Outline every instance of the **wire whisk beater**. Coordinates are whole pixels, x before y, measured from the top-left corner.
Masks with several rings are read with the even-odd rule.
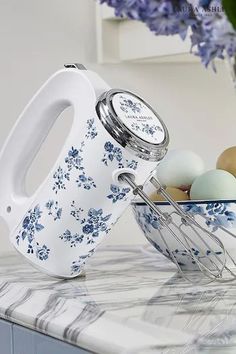
[[[153,218],[157,232],[157,237],[159,241],[156,243],[149,239],[154,247],[170,259],[177,267],[181,275],[187,280],[196,283],[196,271],[193,277],[188,271],[198,270],[198,282],[207,282],[216,281],[227,282],[236,279],[236,273],[234,270],[236,263],[229,250],[225,247],[225,243],[213,232],[202,226],[202,221],[207,222],[207,217],[200,215],[196,218],[191,212],[186,212],[179,204],[175,202],[165,189],[155,177],[151,177],[150,182],[155,188],[166,200],[174,209],[170,213],[163,212],[148,196],[143,190],[143,187],[136,184],[133,176],[129,174],[122,174],[119,179],[126,183],[132,188],[135,195],[139,195],[146,204],[149,209],[149,217]],[[233,233],[219,225],[219,229],[224,232],[225,237],[236,238]],[[188,260],[187,265],[179,260],[183,256]],[[146,234],[145,226],[143,224],[143,230]],[[162,248],[157,245],[162,243]]]

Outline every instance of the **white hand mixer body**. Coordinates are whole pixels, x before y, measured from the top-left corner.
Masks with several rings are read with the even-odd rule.
[[[168,143],[168,133],[166,127],[152,109],[138,97],[126,91],[112,90],[96,73],[71,66],[54,74],[40,89],[29,103],[17,121],[0,154],[0,164],[5,167],[1,172],[0,181],[0,215],[6,222],[9,228],[10,239],[15,248],[37,267],[50,275],[67,278],[74,277],[81,273],[84,263],[94,252],[96,248],[107,235],[113,225],[134,197],[128,184],[123,184],[118,181],[118,175],[124,172],[134,175],[137,182],[143,184],[159,161],[164,157]],[[29,167],[56,119],[67,106],[73,106],[74,116],[71,130],[51,171],[34,195],[28,196],[25,191],[25,177]]]

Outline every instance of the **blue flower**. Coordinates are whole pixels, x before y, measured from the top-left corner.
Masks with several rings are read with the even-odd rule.
[[[236,226],[236,214],[232,211],[229,210],[230,204],[228,203],[216,203],[212,202],[214,203],[208,203],[205,208],[205,211],[204,208],[195,204],[185,204],[184,206],[184,210],[188,212],[194,216],[195,215],[199,215],[203,217],[204,217],[207,226],[212,228],[212,232],[216,231],[219,227],[229,228],[235,226]]]
[[[223,214],[226,212],[227,204],[225,203],[220,203],[216,202],[218,203],[209,203],[206,208],[207,212],[208,210],[208,215]]]
[[[154,229],[158,229],[158,230],[163,228],[163,227],[160,222],[159,219],[155,213],[149,208],[148,207],[148,212],[143,214],[143,216],[147,224],[151,225]]]
[[[62,214],[62,208],[59,208],[56,212],[56,216],[55,216],[54,220],[60,219]]]
[[[104,146],[105,150],[109,152],[111,152],[112,151],[114,146],[113,145],[112,143],[108,142],[106,142]]]
[[[136,170],[138,165],[138,162],[134,160],[129,161],[127,160],[126,159],[127,164],[127,168],[132,168],[130,169]]]
[[[106,142],[104,146],[105,153],[104,154],[102,161],[107,167],[109,163],[114,162],[118,162],[118,168],[122,168],[127,167],[134,169],[136,169],[138,163],[134,160],[130,161],[126,160],[123,159],[122,151],[120,147],[117,147],[112,144],[113,143],[107,142]]]
[[[40,209],[39,205],[37,205],[32,209],[30,209],[25,217],[22,222],[22,226],[16,237],[17,244],[19,245],[20,241],[24,241],[27,240],[28,244],[28,251],[29,249],[29,245],[33,242],[35,238],[35,234],[39,232],[44,229],[43,225],[39,223],[39,219],[41,218],[42,212]],[[32,249],[30,246],[30,252],[28,253],[32,253],[35,251],[35,247],[32,246]]]
[[[73,157],[74,158],[78,156],[79,152],[78,150],[73,147],[72,147],[70,151],[69,149],[68,155],[69,157]]]
[[[55,171],[53,175],[54,181],[53,190],[54,190],[56,194],[61,190],[66,189],[66,185],[65,182],[70,180],[70,176],[68,172],[64,170],[59,166],[57,170]]]
[[[112,184],[110,187],[110,190],[114,193],[119,193],[120,189],[117,185]]]
[[[71,241],[72,237],[72,235],[70,231],[70,230],[67,229],[63,234],[64,235],[59,237],[62,238],[66,241]]]
[[[79,180],[83,182],[87,181],[87,177],[86,179],[85,175],[79,175]]]
[[[85,136],[87,139],[91,139],[91,140],[95,138],[98,135],[95,124],[95,119],[90,119],[88,120],[87,121],[87,132]]]
[[[86,259],[90,258],[93,254],[95,249],[91,249],[88,253],[89,254],[81,255],[78,260],[72,262],[71,269],[71,275],[78,274],[80,273],[84,264],[86,260]]]
[[[51,209],[53,207],[54,203],[54,201],[53,200],[49,200],[46,204],[47,205],[45,205],[47,209]]]
[[[36,253],[37,259],[38,257],[41,261],[49,259],[48,258],[50,250],[45,244],[42,246],[40,246],[37,242],[37,249]]]
[[[99,215],[102,215],[102,209],[99,209],[97,210],[93,208],[90,208],[88,212],[88,215],[91,219],[91,217],[95,217]]]
[[[94,229],[93,224],[87,224],[83,226],[83,229],[82,229],[85,234],[87,234],[92,233]]]
[[[62,219],[61,218],[62,212],[62,208],[59,208],[58,203],[58,201],[50,200],[45,204],[45,206],[48,210],[48,215],[53,217],[54,221]]]
[[[93,187],[94,188],[96,188],[96,185],[92,177],[88,176],[87,177],[83,171],[83,174],[79,175],[78,179],[76,181],[77,185],[79,188],[82,187],[87,190],[89,190]]]
[[[63,234],[58,237],[66,243],[70,243],[70,247],[77,247],[75,246],[79,243],[82,243],[84,236],[77,233],[73,234],[72,234],[70,230],[67,229]]]
[[[26,216],[23,221],[23,224],[22,225],[24,229],[27,229],[30,223],[30,219],[29,216]]]
[[[129,193],[130,189],[131,188],[121,188],[116,185],[111,184],[110,187],[110,189],[112,193],[108,195],[107,196],[108,199],[112,199],[112,202],[115,203],[119,200],[125,199],[123,198]]]
[[[130,109],[131,113],[140,113],[141,111],[141,107],[142,107],[141,103],[137,102],[134,102],[130,99],[126,99],[125,97],[121,96],[120,99],[120,106],[121,110],[122,110],[127,113],[128,113]]]
[[[185,212],[189,212],[191,214],[195,214],[204,215],[204,208],[195,204],[187,204],[183,205],[183,208]]]
[[[95,210],[97,209],[91,208],[88,210],[87,215],[84,215],[84,212],[82,208],[78,208],[75,206],[75,202],[72,202],[71,207],[73,207],[70,214],[82,225],[82,234],[78,234],[72,235],[70,231],[66,230],[59,238],[67,242],[69,241],[71,244],[71,246],[75,246],[79,242],[86,242],[86,244],[91,244],[95,242],[93,238],[99,237],[102,232],[108,233],[110,229],[107,223],[112,214],[104,215],[102,209]]]

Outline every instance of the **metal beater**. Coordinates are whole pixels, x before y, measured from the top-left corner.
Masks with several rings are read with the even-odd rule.
[[[236,268],[236,263],[224,246],[221,240],[212,232],[201,226],[189,212],[185,212],[178,203],[176,203],[157,179],[153,175],[150,179],[151,184],[156,188],[157,192],[163,196],[175,209],[172,213],[164,213],[154,204],[143,190],[143,186],[135,184],[134,175],[126,173],[120,175],[120,180],[128,184],[132,189],[134,195],[139,195],[142,199],[156,214],[159,222],[184,249],[195,263],[200,273],[203,277],[196,279],[196,271],[194,271],[190,277],[189,272],[184,271],[181,267],[162,232],[159,229],[159,234],[168,251],[170,257],[177,267],[179,272],[184,278],[192,283],[200,282],[202,283],[206,283],[214,281],[226,282],[233,281],[236,277],[236,273],[228,267],[227,262],[230,260]],[[209,256],[209,265],[202,262],[201,258],[196,256],[193,249],[197,249],[203,253],[203,247],[204,247],[211,251],[211,259]],[[236,237],[234,234],[219,225],[219,228],[232,237]],[[188,232],[189,230],[193,231],[195,236],[194,240],[188,236]],[[215,246],[222,251],[220,252],[214,252],[213,247]],[[179,217],[179,222],[174,221],[173,215]],[[220,255],[216,253],[221,253]]]

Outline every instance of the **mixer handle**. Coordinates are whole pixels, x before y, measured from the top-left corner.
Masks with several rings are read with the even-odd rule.
[[[21,222],[22,218],[35,200],[35,196],[46,181],[48,177],[44,181],[33,196],[28,196],[25,189],[25,179],[27,172],[42,144],[58,117],[67,107],[72,106],[74,111],[74,118],[70,132],[58,157],[59,160],[64,147],[70,139],[72,134],[77,134],[80,129],[81,120],[76,118],[89,114],[90,115],[94,114],[94,109],[97,96],[109,88],[107,84],[95,73],[87,70],[82,66],[74,64],[72,65],[66,65],[66,68],[59,71],[52,75],[33,97],[19,117],[12,130],[0,153],[0,164],[1,168],[0,179],[0,215],[6,222],[9,228],[10,232]],[[94,107],[90,104],[94,101]]]

